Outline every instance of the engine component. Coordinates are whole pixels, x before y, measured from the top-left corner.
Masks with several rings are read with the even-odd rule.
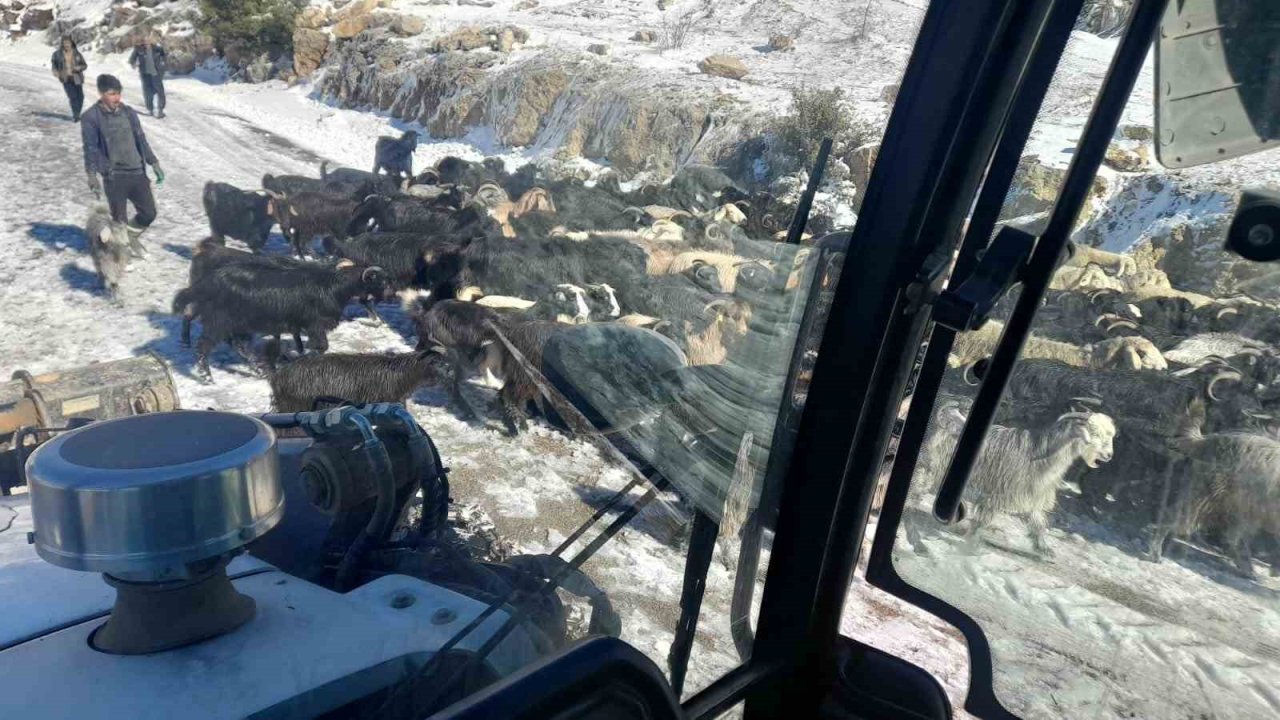
[[[141,414],[176,410],[180,408],[179,397],[169,367],[159,357],[150,354],[140,357],[94,364],[68,371],[57,371],[36,376],[22,370],[15,372],[11,381],[0,385],[0,494],[9,495],[11,488],[23,484],[21,471],[22,455],[50,437],[48,429],[69,426],[73,419],[104,420]],[[19,448],[18,441],[23,428],[33,429],[26,437],[34,442]]]
[[[90,639],[95,649],[122,654],[143,654],[179,647],[232,631],[254,616],[253,600],[234,591],[226,574],[226,564],[245,544],[272,529],[284,513],[284,496],[279,478],[275,438],[269,427],[256,419],[230,413],[178,411],[99,422],[60,435],[37,449],[27,464],[34,531],[30,539],[41,559],[68,569],[103,573],[118,593],[110,619]]]

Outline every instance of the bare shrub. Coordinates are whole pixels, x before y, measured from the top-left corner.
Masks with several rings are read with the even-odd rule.
[[[705,17],[701,12],[691,11],[672,19],[664,12],[660,33],[659,44],[659,52],[683,49],[694,31],[699,21]]]

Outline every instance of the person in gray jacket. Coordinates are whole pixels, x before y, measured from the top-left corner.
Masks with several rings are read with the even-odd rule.
[[[51,58],[52,72],[62,83],[70,104],[73,122],[79,122],[84,102],[83,84],[84,80],[84,72],[87,68],[87,63],[74,42],[70,37],[63,37],[59,48],[55,50]]]
[[[129,61],[130,65],[139,71],[146,106],[149,113],[158,118],[165,118],[166,97],[163,81],[167,66],[167,54],[164,48],[149,36],[143,36],[132,52]]]
[[[156,218],[156,206],[145,167],[150,164],[158,185],[163,185],[165,175],[144,134],[136,111],[124,104],[121,97],[122,85],[115,76],[103,74],[96,79],[101,99],[83,114],[81,123],[85,166],[89,187],[99,200],[105,194],[113,220],[128,223],[131,236],[136,239]],[[132,220],[128,219],[128,203],[133,203],[136,214]]]

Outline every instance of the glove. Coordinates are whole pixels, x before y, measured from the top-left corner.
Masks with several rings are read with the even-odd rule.
[[[159,164],[157,162],[151,166],[155,175],[157,186],[162,186],[165,181],[165,173]]]
[[[100,200],[102,199],[102,188],[100,179],[97,173],[92,171],[87,171],[87,177],[88,185],[90,190],[94,195],[95,199]]]

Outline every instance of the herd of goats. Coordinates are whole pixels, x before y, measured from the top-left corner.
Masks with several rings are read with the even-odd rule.
[[[173,298],[189,346],[193,320],[202,325],[195,356],[199,375],[210,383],[209,354],[224,342],[269,377],[277,411],[307,411],[330,398],[353,402],[401,402],[422,385],[447,386],[454,411],[477,420],[459,386],[477,375],[498,387],[496,410],[511,435],[523,429],[530,405],[546,414],[549,393],[581,403],[586,420],[606,432],[650,415],[592,408],[681,399],[683,424],[670,444],[678,451],[710,453],[719,486],[713,504],[734,493],[723,478],[740,473],[745,447],[756,465],[767,459],[773,421],[783,400],[800,402],[822,324],[804,312],[824,314],[850,234],[832,232],[830,217],[812,217],[802,246],[782,242],[794,207],[766,193],[745,193],[714,167],[687,166],[669,182],[626,190],[608,173],[597,182],[545,177],[531,164],[510,173],[500,161],[469,162],[452,156],[415,175],[409,162],[415,137],[379,139],[376,171],[321,167],[320,177],[266,175],[258,191],[210,181],[202,198],[213,234],[194,249],[187,286]],[[1137,271],[1130,257],[1080,247],[1059,271],[966,492],[971,542],[999,515],[1025,516],[1034,547],[1043,555],[1049,516],[1075,481],[1085,511],[1146,539],[1156,561],[1171,536],[1223,547],[1241,573],[1253,578],[1252,550],[1273,547],[1280,534],[1280,443],[1273,408],[1280,400],[1280,308],[1248,298],[1217,299],[1175,289],[1160,270]],[[999,318],[958,339],[920,466],[917,498],[941,475],[973,392],[969,381],[999,340]],[[376,323],[380,302],[402,304],[417,331],[416,351],[397,355],[326,353],[328,335],[358,302]],[[127,233],[114,234],[108,220],[90,217],[93,255],[109,291],[119,286],[112,262],[128,263]],[[297,257],[264,253],[270,232],[277,224]],[[784,388],[801,326],[801,372]],[[681,460],[672,469],[687,474],[698,462]],[[248,252],[226,246],[227,237],[244,242]]]
[[[1003,513],[1025,516],[1033,547],[1042,555],[1051,554],[1044,537],[1049,515],[1064,498],[1122,538],[1138,542],[1150,559],[1159,562],[1171,537],[1222,549],[1243,576],[1254,579],[1253,550],[1268,554],[1272,576],[1280,573],[1280,362],[1280,307],[1246,296],[1215,298],[1174,288],[1167,274],[1156,268],[1139,269],[1131,257],[1080,246],[1055,277],[1006,390],[1005,397],[965,493],[971,543],[977,543],[984,526]],[[1007,301],[984,328],[958,336],[920,463],[922,478],[913,490],[918,501],[938,483],[963,424],[974,388],[1002,330],[1000,314],[1012,311]],[[907,537],[919,549],[920,529],[915,528]]]

